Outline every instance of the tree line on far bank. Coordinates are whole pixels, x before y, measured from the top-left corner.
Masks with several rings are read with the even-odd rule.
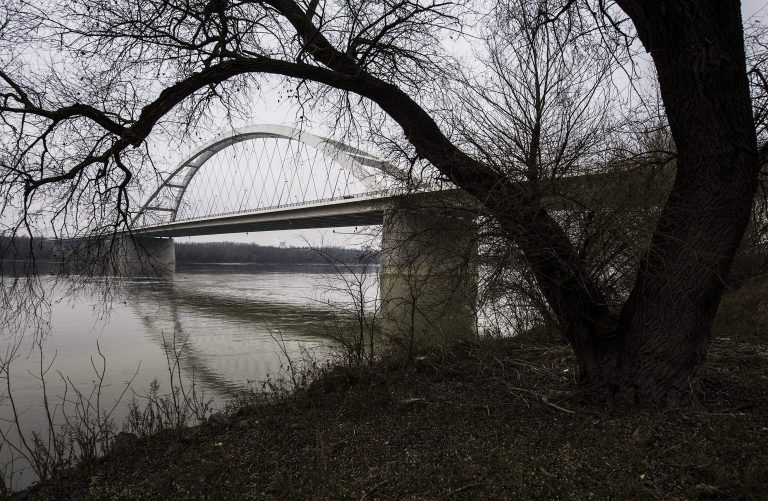
[[[363,261],[370,262],[371,250],[336,247],[324,247],[321,253],[309,247],[290,247],[286,248],[260,245],[252,243],[218,242],[197,243],[193,242],[175,242],[176,262],[189,263],[215,263],[219,262],[232,263],[291,264],[324,264],[330,261],[351,264],[359,263]],[[26,261],[33,258],[40,261],[56,261],[61,259],[62,244],[57,239],[0,236],[0,261]]]
[[[309,247],[284,247],[266,246],[250,243],[220,242],[199,243],[185,242],[175,242],[176,262],[197,263],[213,263],[217,262],[238,263],[293,264],[324,264],[330,261],[354,264],[362,262],[371,253],[367,250],[337,247],[325,247],[321,253]]]

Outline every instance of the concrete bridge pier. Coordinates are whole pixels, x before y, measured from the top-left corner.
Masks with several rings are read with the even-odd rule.
[[[122,236],[118,243],[117,259],[115,266],[117,274],[128,276],[160,276],[170,274],[175,271],[175,250],[173,238],[134,236]]]
[[[477,255],[477,235],[472,212],[431,200],[431,203],[417,202],[404,203],[385,212],[382,231],[383,264],[380,275],[382,331],[388,342],[411,352],[419,347],[454,343],[461,340],[473,339],[476,335]]]

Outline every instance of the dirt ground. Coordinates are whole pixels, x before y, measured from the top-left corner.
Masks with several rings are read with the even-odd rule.
[[[707,376],[708,397],[701,404],[679,409],[648,411],[613,409],[585,397],[574,382],[572,356],[569,348],[558,344],[539,344],[517,340],[489,340],[428,354],[411,364],[382,363],[364,370],[337,369],[329,371],[309,387],[292,396],[256,400],[226,417],[187,431],[180,441],[174,433],[166,433],[133,443],[123,444],[92,468],[72,472],[65,482],[39,487],[27,499],[631,499],[768,499],[768,344],[758,340],[740,341],[722,336],[712,346]]]

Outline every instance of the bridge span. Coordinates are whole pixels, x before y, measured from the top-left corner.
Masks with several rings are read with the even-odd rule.
[[[382,266],[380,270],[380,323],[390,342],[410,345],[444,343],[471,337],[475,335],[476,247],[473,217],[459,208],[457,202],[467,200],[461,191],[451,187],[442,190],[432,185],[407,193],[399,188],[407,173],[352,146],[284,126],[260,125],[236,130],[218,137],[195,150],[161,181],[142,206],[133,220],[132,237],[122,244],[127,272],[172,271],[175,264],[173,237],[300,229],[382,225]]]
[[[136,233],[143,236],[164,237],[196,236],[250,232],[344,227],[374,225],[382,225],[386,211],[405,198],[415,198],[426,196],[428,192],[421,194],[408,194],[385,190],[347,196],[298,203],[253,210],[213,215],[199,218],[179,219],[154,226],[146,226],[135,229]],[[445,190],[440,193],[448,194],[456,190]]]

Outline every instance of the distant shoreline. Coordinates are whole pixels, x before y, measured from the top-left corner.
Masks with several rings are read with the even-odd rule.
[[[333,267],[334,263],[316,262],[294,262],[290,263],[270,262],[217,262],[195,261],[177,261],[177,264],[188,265],[233,266],[231,267],[242,266],[272,266],[276,267],[299,266]],[[381,263],[375,262],[373,263],[344,263],[353,266],[359,266],[368,265],[376,267]]]
[[[176,263],[214,264],[219,263],[287,265],[292,264],[375,264],[380,262],[380,256],[376,250],[335,247],[314,248],[306,247],[286,247],[266,246],[252,243],[218,242],[175,242]],[[0,236],[0,263],[9,262],[29,262],[33,260],[37,263],[60,263],[61,246],[56,240],[43,238],[31,241],[28,237],[9,238]]]

